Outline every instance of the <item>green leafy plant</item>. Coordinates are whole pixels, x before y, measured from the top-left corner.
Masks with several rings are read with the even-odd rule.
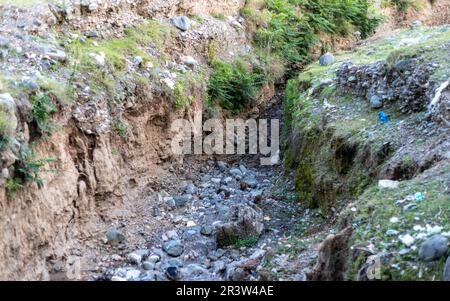
[[[19,157],[15,164],[15,175],[14,180],[16,185],[13,186],[19,187],[19,185],[24,185],[30,183],[36,183],[36,184],[40,190],[44,185],[43,181],[39,175],[43,166],[48,163],[56,162],[56,159],[52,158],[43,158],[37,159],[36,154],[32,149],[25,145],[22,145],[19,152]]]
[[[12,198],[15,197],[16,193],[24,187],[19,179],[9,179],[6,184],[6,194],[8,198]]]
[[[44,133],[51,134],[56,128],[55,124],[51,120],[51,115],[58,111],[56,107],[48,93],[41,92],[37,94],[30,97],[32,106],[32,111],[31,109],[32,114],[33,122],[35,122],[41,132]]]
[[[286,62],[291,69],[298,69],[308,62],[311,48],[320,42],[320,33],[335,35],[346,36],[354,30],[359,30],[363,38],[369,36],[381,22],[381,18],[373,13],[371,9],[371,3],[367,0],[266,0],[266,8],[271,14],[271,18],[267,25],[260,28],[256,31],[255,38],[256,44],[262,49],[270,49],[281,56]]]
[[[114,122],[113,120],[112,126],[113,130],[122,138],[126,138],[128,134],[131,127],[128,123],[122,120],[115,120]]]
[[[247,66],[242,60],[238,59],[231,63],[227,63],[222,61],[216,60],[212,63],[213,71],[208,83],[208,94],[213,103],[219,103],[223,108],[237,112],[242,110],[246,105],[251,104],[257,95],[259,88],[266,82],[266,78],[260,69],[255,66]]]

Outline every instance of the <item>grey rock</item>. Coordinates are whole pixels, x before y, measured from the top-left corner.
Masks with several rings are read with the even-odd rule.
[[[197,188],[194,184],[190,183],[189,184],[188,183],[184,189],[184,192],[187,194],[195,194],[197,192]]]
[[[135,56],[133,59],[133,64],[137,66],[140,66],[142,64],[143,60],[144,59],[140,56]]]
[[[226,270],[226,265],[224,261],[220,260],[215,262],[214,261],[213,268],[213,272],[217,274],[218,274]]]
[[[154,270],[155,266],[155,263],[147,261],[144,261],[142,265],[143,269],[148,271],[153,270]]]
[[[132,264],[138,265],[140,264],[142,260],[142,256],[138,255],[140,254],[133,253],[131,253],[127,255],[127,261]]]
[[[67,58],[67,56],[65,52],[61,50],[57,49],[48,48],[46,52],[45,53],[47,56],[56,61],[63,62],[65,62]]]
[[[8,39],[5,38],[0,36],[0,48],[8,48],[10,44],[8,43],[10,43]]]
[[[117,243],[124,242],[126,239],[125,235],[124,235],[119,231],[115,228],[110,228],[106,233],[107,242],[111,244]]]
[[[147,262],[150,262],[155,264],[156,263],[160,260],[160,256],[153,254],[155,255],[152,255],[147,258]]]
[[[258,181],[253,177],[248,177],[248,176],[244,178],[242,182],[247,186],[251,188],[257,188],[258,184]]]
[[[216,225],[216,239],[219,246],[226,246],[234,244],[241,239],[246,239],[260,236],[264,227],[262,214],[249,206],[241,204],[230,207],[227,219],[229,219],[224,223],[220,223]]]
[[[417,28],[422,26],[422,21],[418,20],[415,20],[411,22],[411,28]]]
[[[223,172],[226,171],[227,167],[227,164],[225,162],[221,161],[217,161],[217,165],[219,169]]]
[[[449,256],[446,261],[444,269],[443,280],[446,281],[450,281],[450,256]]]
[[[174,199],[175,198],[170,197],[166,197],[168,198],[165,198],[165,203],[166,207],[170,209],[174,209],[176,207],[176,203]]]
[[[180,240],[173,240],[166,242],[163,246],[163,250],[169,255],[175,257],[177,257],[181,255],[184,251],[184,247]]]
[[[99,37],[99,33],[96,31],[90,31],[86,33],[86,37],[91,38],[97,38]]]
[[[243,176],[243,175],[240,169],[234,168],[230,170],[230,174],[235,178],[237,179],[241,179]]]
[[[200,232],[202,235],[209,236],[212,234],[213,230],[213,228],[209,225],[203,225]]]
[[[386,231],[386,235],[392,236],[400,234],[399,233],[399,231],[392,229],[390,229]]]
[[[20,86],[32,92],[34,92],[38,90],[39,88],[39,86],[35,78],[31,77],[33,78],[27,78],[23,79],[20,83]]]
[[[194,67],[198,65],[197,59],[196,61],[192,56],[186,56],[182,58],[182,60],[183,64],[188,65],[186,66]]]
[[[319,62],[321,66],[327,66],[333,64],[335,62],[335,58],[334,58],[333,54],[329,53],[326,53],[320,57]]]
[[[383,103],[381,98],[379,96],[375,95],[373,95],[370,99],[370,107],[373,109],[378,109],[382,107],[383,107]]]
[[[192,201],[192,195],[186,194],[182,196],[177,196],[173,198],[176,206],[179,207],[185,206],[191,199]]]
[[[131,269],[126,272],[126,274],[125,278],[128,280],[138,280],[138,277],[139,279],[141,273],[140,271],[135,269]]]
[[[419,250],[419,258],[424,261],[431,261],[436,260],[443,256],[447,254],[448,248],[449,239],[447,237],[440,235],[435,235],[422,243]]]
[[[208,274],[208,270],[198,264],[190,264],[180,270],[184,278],[185,277],[186,279],[190,279],[203,275]]]
[[[171,17],[171,22],[174,26],[183,31],[186,31],[190,29],[191,27],[191,22],[189,18],[185,16],[177,16],[172,18]]]

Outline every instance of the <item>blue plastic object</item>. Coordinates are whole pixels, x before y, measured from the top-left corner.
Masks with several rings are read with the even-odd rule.
[[[380,112],[379,114],[378,112],[378,117],[380,122],[382,123],[380,124],[384,124],[390,121],[390,120],[389,116],[384,113],[386,112]]]

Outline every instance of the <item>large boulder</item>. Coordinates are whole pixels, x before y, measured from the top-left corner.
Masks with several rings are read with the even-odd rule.
[[[260,236],[264,227],[262,214],[251,207],[246,205],[241,204],[239,205],[235,205],[231,207],[227,217],[227,222],[216,224],[216,238],[219,246],[226,246],[235,244],[238,240],[243,240]]]
[[[419,251],[419,256],[421,260],[426,261],[431,261],[436,260],[443,256],[447,254],[449,240],[447,237],[440,235],[435,235],[421,244]]]
[[[446,261],[445,265],[444,270],[443,280],[446,281],[450,281],[450,256],[449,256]]]

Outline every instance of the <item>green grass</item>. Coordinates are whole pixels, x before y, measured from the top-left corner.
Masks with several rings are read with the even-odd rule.
[[[122,120],[114,120],[112,123],[112,128],[116,133],[118,135],[123,139],[127,137],[131,129],[131,126],[126,121]]]
[[[259,238],[257,237],[252,237],[244,239],[239,239],[235,242],[234,246],[237,248],[246,247],[251,247],[257,244],[259,240]]]
[[[123,38],[107,39],[99,41],[89,40],[82,42],[77,39],[67,46],[67,50],[73,59],[73,76],[82,73],[86,73],[91,75],[90,87],[97,92],[105,91],[112,96],[116,93],[116,83],[123,75],[126,71],[127,60],[131,61],[135,56],[139,56],[143,58],[142,66],[149,62],[155,66],[159,65],[156,59],[148,55],[146,49],[151,45],[160,49],[164,48],[166,41],[172,37],[173,31],[171,26],[157,21],[152,20],[150,21],[145,21],[133,27],[130,27],[125,29]],[[106,66],[102,67],[97,66],[93,55],[104,54]]]
[[[227,17],[222,13],[214,13],[210,15],[213,15],[211,16],[217,19],[222,21],[226,21],[227,19]]]

